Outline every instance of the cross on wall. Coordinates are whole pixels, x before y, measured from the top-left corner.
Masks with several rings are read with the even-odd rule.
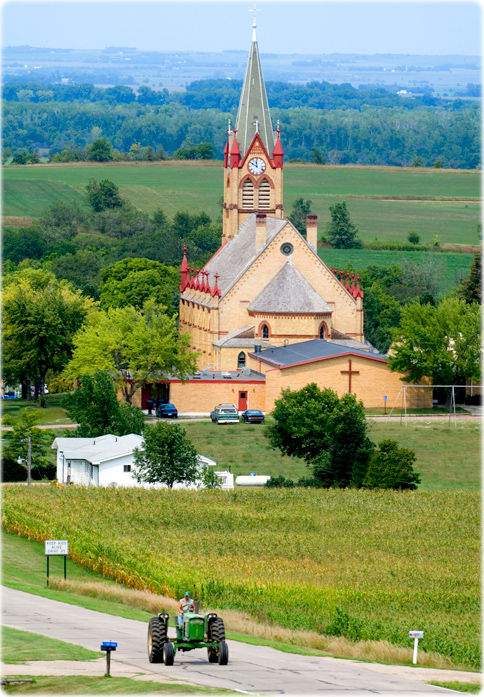
[[[349,369],[346,371],[340,371],[342,375],[343,374],[347,374],[348,376],[349,383],[348,388],[348,392],[350,393],[352,392],[352,388],[351,381],[352,375],[359,375],[359,371],[352,371],[352,362],[350,358],[349,361]]]

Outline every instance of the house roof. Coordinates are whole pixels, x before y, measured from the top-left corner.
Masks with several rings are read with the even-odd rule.
[[[266,220],[267,230],[266,242],[260,249],[256,249],[256,215],[254,212],[241,227],[236,236],[220,248],[204,268],[212,277],[215,273],[219,273],[218,284],[222,297],[226,294],[238,278],[242,276],[265,247],[288,222],[287,220],[268,216]]]
[[[303,313],[312,314],[331,314],[333,310],[302,275],[290,259],[286,263],[248,306],[249,311],[267,313],[299,314]]]
[[[329,341],[315,339],[307,341],[288,345],[251,354],[252,357],[275,367],[282,368],[345,355],[349,355],[360,356],[371,360],[386,361],[387,357],[376,352],[351,347],[341,346]]]
[[[110,434],[95,438],[56,438],[51,447],[63,451],[65,459],[85,460],[93,464],[99,464],[107,461],[116,459],[132,453],[136,447],[141,447],[144,441],[142,436],[135,434],[129,434],[121,437]]]
[[[276,345],[259,338],[255,338],[255,329],[254,325],[245,325],[228,333],[220,339],[213,342],[214,346],[229,348],[252,348],[257,345],[266,348],[270,348]]]
[[[262,71],[257,41],[253,40],[251,46],[236,120],[237,138],[240,149],[241,160],[245,156],[256,132],[255,122],[258,121],[258,132],[270,157],[273,158],[274,144],[274,135]]]

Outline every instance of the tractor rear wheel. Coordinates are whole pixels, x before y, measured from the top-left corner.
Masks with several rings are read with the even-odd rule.
[[[211,640],[219,642],[225,640],[225,633],[224,624],[222,618],[218,617],[211,622],[210,627]]]
[[[174,649],[173,644],[167,641],[164,645],[163,652],[164,662],[166,666],[172,666],[174,662]]]
[[[148,655],[150,663],[163,663],[163,650],[165,643],[167,640],[167,635],[166,624],[158,617],[150,618],[148,630]]]
[[[218,661],[219,665],[227,665],[228,663],[229,654],[228,647],[227,643],[225,641],[221,641],[218,646]]]

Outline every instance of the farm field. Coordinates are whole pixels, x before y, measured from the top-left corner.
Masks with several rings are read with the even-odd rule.
[[[176,597],[193,583],[201,590],[203,605],[242,611],[265,623],[276,622],[288,628],[310,630],[347,637],[352,640],[385,640],[396,646],[408,646],[408,630],[416,623],[426,632],[422,649],[447,657],[449,666],[480,667],[480,498],[478,492],[444,491],[399,492],[342,490],[202,492],[37,487],[4,486],[3,519],[5,529],[38,540],[69,538],[72,560],[127,585]],[[180,556],[180,538],[185,542]]]
[[[353,220],[359,228],[361,239],[368,241],[375,239],[406,241],[409,232],[416,232],[424,243],[430,243],[437,234],[443,243],[479,244],[477,225],[480,219],[480,173],[472,171],[431,170],[421,169],[293,166],[288,165],[284,172],[284,183],[286,214],[290,211],[293,201],[301,196],[313,200],[313,209],[320,219],[319,229],[321,234],[330,218],[328,208],[336,201],[346,200]],[[84,188],[91,177],[98,179],[109,178],[119,186],[122,194],[135,206],[149,213],[160,207],[170,216],[180,209],[195,212],[206,210],[214,220],[220,216],[220,198],[222,194],[221,163],[191,165],[170,163],[165,165],[63,165],[4,168],[3,183],[3,216],[38,216],[43,209],[54,202],[74,198],[81,201]],[[454,199],[454,202],[442,201],[390,200],[378,197],[394,197]]]
[[[398,423],[370,422],[369,436],[376,443],[388,438],[396,439],[400,446],[413,450],[417,457],[415,468],[420,474],[422,482],[418,489],[446,489],[479,491],[481,486],[481,428],[478,422],[458,422],[456,428],[445,421],[428,423],[422,418],[416,423],[411,423],[406,427]],[[235,476],[255,473],[260,475],[281,476],[297,481],[300,477],[307,477],[311,471],[301,459],[281,455],[279,451],[271,448],[263,434],[263,428],[259,425],[218,426],[208,422],[181,422],[200,453],[215,460],[222,470],[230,467]],[[465,457],[461,456],[465,440]]]

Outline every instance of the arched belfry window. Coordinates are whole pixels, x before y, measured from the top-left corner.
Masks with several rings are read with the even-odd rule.
[[[269,329],[267,325],[265,324],[263,324],[262,329],[262,338],[265,339],[269,339]]]
[[[253,183],[250,179],[246,179],[243,184],[242,189],[242,208],[247,209],[254,209],[254,187]]]
[[[240,352],[238,356],[238,360],[237,365],[238,368],[242,368],[246,366],[246,355],[244,352]]]
[[[259,183],[258,194],[258,210],[265,210],[270,209],[271,188],[268,180],[265,178]]]

